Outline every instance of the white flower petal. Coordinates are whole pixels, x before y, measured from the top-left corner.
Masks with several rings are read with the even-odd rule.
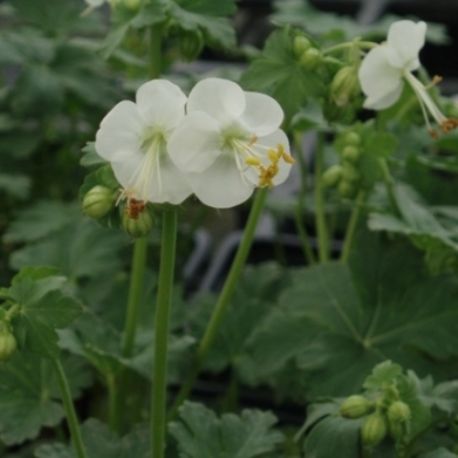
[[[168,149],[170,156],[177,167],[184,172],[200,172],[210,167],[218,156],[222,153],[221,148],[220,127],[216,121],[206,114],[202,112],[193,112],[185,117],[183,121],[173,133],[169,139],[168,144]]]
[[[398,101],[401,95],[404,85],[404,81],[400,85],[391,92],[384,94],[381,96],[372,96],[367,98],[364,102],[364,107],[368,109],[377,110],[382,110],[387,108],[391,106]]]
[[[211,167],[201,173],[189,174],[188,179],[195,194],[201,202],[211,207],[218,208],[229,208],[240,204],[247,200],[252,194],[254,190],[254,186],[249,184],[243,179],[241,174],[237,167],[233,156],[226,154],[218,158]]]
[[[179,204],[192,194],[192,190],[186,178],[173,163],[169,157],[163,157],[160,162],[160,179],[153,180],[149,198],[150,201],[156,203],[162,203],[167,202],[173,204]]]
[[[419,67],[418,55],[425,43],[427,26],[425,22],[420,22],[416,23],[409,20],[401,20],[392,24],[389,30],[387,39],[388,57],[391,64],[398,68],[411,71]]]
[[[166,80],[160,79],[155,79],[144,84],[136,91],[136,103],[139,111],[146,125],[152,127],[157,126],[162,127],[169,131],[173,130],[183,119],[185,112],[186,96],[178,86]]]
[[[141,172],[142,168],[147,166],[146,155],[139,161],[134,161],[114,162],[111,164],[115,176],[121,185],[128,190],[134,193],[135,197],[147,200],[154,203],[163,203],[180,204],[193,192],[185,177],[176,167],[172,162],[169,157],[165,156],[160,158],[159,169],[154,165],[150,179],[148,181],[148,189],[143,190],[139,190],[132,188],[136,179]],[[145,191],[145,195],[141,194]]]
[[[403,83],[401,70],[397,69],[390,65],[387,55],[386,46],[382,45],[371,50],[365,57],[359,69],[359,80],[363,91],[369,101],[375,101],[374,109],[380,109],[385,108],[396,101],[402,91]],[[386,101],[380,105],[377,101]]]
[[[110,161],[121,161],[137,155],[141,155],[140,149],[143,124],[135,104],[130,101],[121,101],[104,117],[96,134],[95,149],[100,156]]]
[[[249,132],[260,136],[269,134],[278,129],[282,122],[284,117],[283,110],[276,100],[269,96],[261,93],[253,92],[245,92],[246,102],[246,107],[241,116],[240,121]]]
[[[223,123],[228,123],[235,120],[244,112],[246,104],[244,91],[235,83],[228,80],[217,78],[207,78],[197,83],[191,91],[189,95],[187,106],[187,112],[201,111],[206,113],[215,119]]]
[[[138,175],[144,166],[146,155],[140,155],[132,159],[127,160],[112,162],[111,165],[112,169],[115,176],[118,181],[123,188],[127,189],[131,188],[135,179]]]

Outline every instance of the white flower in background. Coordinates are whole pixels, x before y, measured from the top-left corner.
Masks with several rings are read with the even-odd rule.
[[[419,101],[427,125],[432,135],[436,135],[435,130],[431,127],[430,117],[438,124],[445,133],[458,126],[457,120],[446,118],[442,113],[428,92],[428,88],[415,77],[412,72],[420,67],[419,52],[424,47],[427,25],[423,22],[415,22],[408,20],[402,20],[391,24],[386,42],[372,49],[365,57],[359,70],[359,77],[362,89],[367,97],[364,104],[367,109],[381,110],[387,108],[395,103],[401,96],[405,80],[411,86]],[[441,80],[437,77],[433,79],[434,84]]]
[[[240,204],[249,198],[256,187],[268,187],[277,185],[285,181],[289,174],[293,160],[289,153],[289,142],[284,132],[279,129],[283,119],[283,111],[277,102],[269,96],[254,92],[245,92],[234,82],[217,78],[208,78],[197,83],[189,95],[187,105],[187,116],[170,138],[169,151],[174,162],[186,175],[196,196],[205,204],[217,208],[227,208]]]
[[[182,174],[170,159],[167,146],[168,139],[173,131],[184,118],[185,112],[186,97],[179,87],[166,80],[156,79],[143,84],[136,92],[136,103],[125,100],[117,104],[104,118],[96,135],[95,147],[98,154],[110,162],[116,178],[124,188],[123,197],[145,202],[178,204],[188,197],[192,192]]]

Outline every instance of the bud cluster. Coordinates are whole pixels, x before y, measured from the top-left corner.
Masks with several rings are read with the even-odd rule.
[[[397,442],[401,442],[403,438],[408,432],[411,419],[411,409],[406,403],[399,399],[392,400],[393,391],[387,391],[380,395],[374,400],[368,398],[362,395],[353,395],[344,400],[340,407],[340,413],[344,418],[357,419],[365,417],[362,423],[360,432],[362,444],[371,450],[382,442],[388,434]]]
[[[328,168],[324,173],[322,178],[323,182],[326,187],[336,187],[338,192],[341,197],[350,199],[355,197],[359,188],[361,179],[361,175],[358,169],[361,152],[361,137],[357,132],[349,131],[344,136],[340,152],[340,162]]]
[[[297,35],[294,39],[293,45],[293,49],[294,53],[300,64],[305,70],[314,70],[321,64],[323,60],[323,56],[320,50],[312,44],[312,42],[304,35]]]

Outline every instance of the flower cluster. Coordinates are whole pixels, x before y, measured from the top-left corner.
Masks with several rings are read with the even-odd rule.
[[[420,68],[419,54],[425,43],[427,25],[423,22],[416,23],[409,20],[402,20],[394,23],[390,27],[386,42],[373,48],[365,57],[359,70],[359,78],[362,89],[366,96],[365,107],[376,110],[380,110],[390,107],[400,98],[405,82],[409,84],[418,99],[427,125],[432,136],[437,136],[436,130],[431,126],[430,119],[434,120],[445,134],[458,126],[458,120],[448,118],[443,114],[434,101],[425,86],[412,72]],[[433,78],[433,85],[441,81],[440,77]]]
[[[159,78],[146,83],[139,88],[136,94],[136,102],[124,101],[117,104],[104,118],[97,133],[95,146],[98,154],[109,162],[117,179],[124,189],[119,199],[125,199],[130,203],[146,202],[179,204],[193,193],[205,204],[217,208],[228,208],[242,203],[251,196],[255,188],[276,186],[287,179],[294,159],[290,156],[288,138],[280,128],[283,118],[283,111],[277,102],[269,96],[260,93],[243,91],[237,84],[224,79],[208,78],[197,83],[187,98],[177,85]]]

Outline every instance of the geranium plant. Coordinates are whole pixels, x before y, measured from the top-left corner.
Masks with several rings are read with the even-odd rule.
[[[238,8],[233,0],[51,1],[39,7],[33,0],[14,0],[0,9],[8,27],[1,33],[0,60],[19,73],[0,94],[0,105],[11,110],[0,116],[0,129],[11,142],[10,160],[0,172],[0,190],[5,195],[1,276],[5,286],[0,289],[0,452],[6,458],[263,458],[340,457],[447,458],[457,456],[458,375],[457,370],[458,269],[457,144],[458,110],[454,101],[439,94],[440,76],[430,77],[419,57],[428,39],[440,40],[443,30],[437,25],[399,17],[370,27],[317,11],[305,2],[277,2],[273,19],[274,28],[261,50],[237,46],[231,18]],[[207,217],[222,218],[236,213],[243,222],[239,240],[214,291],[196,291],[186,281],[184,265],[198,230],[215,231]],[[277,260],[248,266],[258,248],[256,235],[261,216],[268,217],[277,234],[289,226],[302,263],[293,266],[283,246],[277,246]],[[243,70],[188,73],[175,67],[176,60],[195,61],[207,47],[244,60]],[[35,134],[32,147],[20,143],[26,132]],[[38,165],[46,158],[54,173],[43,173]],[[81,147],[80,167],[68,152]],[[45,117],[43,99],[54,102]],[[276,190],[282,190],[286,198],[275,199]],[[16,172],[28,160],[31,168]],[[329,34],[326,24],[340,32]]]

